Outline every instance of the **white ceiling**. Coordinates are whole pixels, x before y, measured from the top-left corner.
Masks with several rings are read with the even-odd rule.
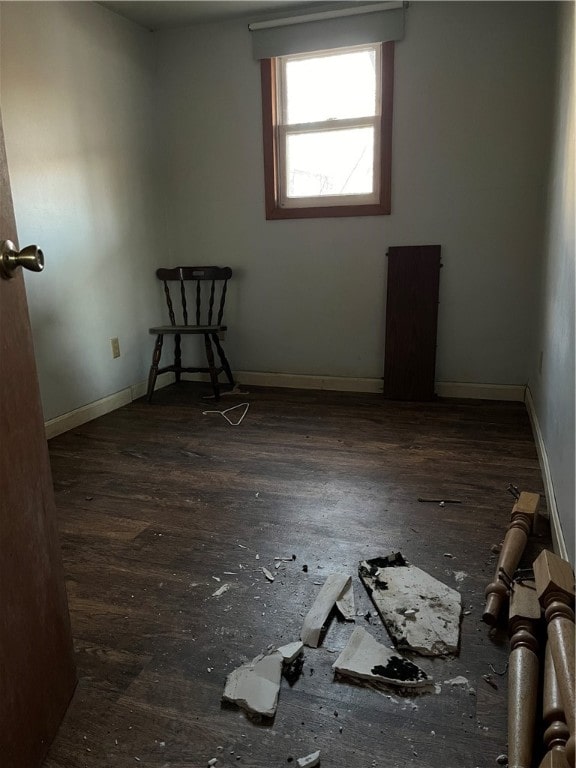
[[[147,28],[153,30],[187,26],[195,24],[238,18],[257,19],[260,14],[315,5],[314,0],[307,0],[303,2],[295,0],[133,0],[102,1],[99,4],[126,18]]]

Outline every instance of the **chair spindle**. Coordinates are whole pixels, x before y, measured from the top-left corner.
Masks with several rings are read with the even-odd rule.
[[[226,296],[228,280],[224,280],[222,287],[218,315],[217,321],[217,325],[220,325],[222,322]]]
[[[174,326],[176,325],[176,320],[169,287],[167,281],[163,281],[164,289],[169,315],[171,325]]]
[[[201,285],[200,280],[196,280],[196,325],[199,326],[201,325]]]
[[[212,325],[213,309],[214,304],[215,288],[215,282],[216,281],[212,280],[210,290],[208,310],[208,325]]]
[[[188,325],[187,297],[186,296],[185,284],[183,279],[180,280],[181,299],[182,305],[183,321],[184,325]]]

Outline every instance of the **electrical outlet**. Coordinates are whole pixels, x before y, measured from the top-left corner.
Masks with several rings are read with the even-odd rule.
[[[112,355],[113,358],[117,358],[121,356],[119,341],[118,337],[115,337],[111,339]]]

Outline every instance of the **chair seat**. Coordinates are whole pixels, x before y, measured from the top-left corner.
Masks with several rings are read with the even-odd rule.
[[[217,333],[228,330],[226,325],[201,325],[197,326],[185,325],[171,325],[169,326],[155,327],[149,329],[149,333],[154,335],[167,334],[194,334]]]

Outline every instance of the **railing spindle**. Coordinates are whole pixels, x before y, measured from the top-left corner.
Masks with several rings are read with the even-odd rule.
[[[508,706],[508,768],[532,768],[533,745],[536,716],[539,665],[538,654],[537,625],[541,617],[541,610],[533,581],[514,583],[510,598],[509,623],[511,646],[509,665]]]
[[[567,726],[570,735],[566,745],[566,760],[569,766],[574,767],[575,751],[575,720],[576,712],[575,675],[575,651],[574,600],[575,594],[574,573],[570,564],[548,550],[544,550],[533,563],[538,597],[545,612],[548,640]]]
[[[534,493],[522,492],[513,507],[511,517],[497,565],[494,580],[486,587],[485,594],[487,599],[482,619],[491,626],[496,624],[501,608],[508,594],[508,586],[517,568],[526,545],[539,506],[540,496]]]

